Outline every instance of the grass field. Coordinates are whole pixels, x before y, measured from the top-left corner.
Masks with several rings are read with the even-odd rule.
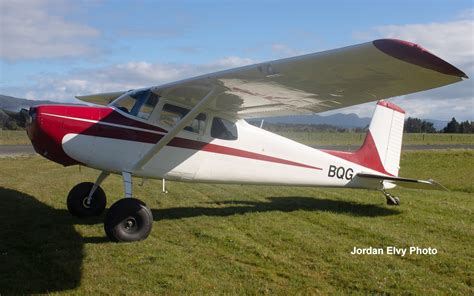
[[[0,215],[2,223],[0,230],[0,294],[59,293],[88,294],[92,293],[135,294],[275,294],[283,295],[353,292],[357,293],[426,294],[473,294],[474,199],[474,151],[436,151],[432,152],[407,152],[402,155],[402,176],[426,178],[433,177],[449,188],[450,192],[422,191],[398,189],[393,191],[403,200],[400,207],[388,207],[381,193],[362,190],[196,184],[168,182],[169,194],[162,194],[160,181],[146,181],[143,186],[135,186],[135,195],[145,201],[152,209],[155,220],[152,233],[146,241],[130,244],[117,244],[106,241],[102,225],[102,218],[81,220],[70,216],[66,210],[65,197],[71,187],[80,182],[94,180],[98,173],[90,169],[75,167],[65,168],[36,156],[0,159]],[[392,255],[350,255],[354,246],[362,247],[413,246],[437,248],[437,255],[408,255],[404,257]],[[103,186],[109,198],[109,205],[123,195],[120,177],[114,176],[105,181]]]
[[[29,144],[31,143],[27,135],[25,130],[0,130],[0,145],[20,145]]]
[[[366,133],[353,133],[305,132],[300,132],[292,131],[290,132],[277,132],[281,135],[310,146],[325,145],[358,145],[362,144]],[[474,144],[474,134],[404,134],[403,143],[405,145],[429,145],[452,144]],[[0,145],[17,145],[30,144],[30,142],[25,131],[0,131]]]

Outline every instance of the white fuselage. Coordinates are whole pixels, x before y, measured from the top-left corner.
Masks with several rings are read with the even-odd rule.
[[[129,171],[135,176],[149,178],[162,178],[181,181],[256,184],[345,187],[362,187],[352,178],[359,172],[381,174],[376,171],[330,154],[296,142],[251,125],[243,120],[238,120],[236,124],[238,132],[238,139],[234,140],[213,139],[210,135],[208,126],[202,135],[182,130],[178,135],[178,143],[166,146],[145,165],[142,170],[132,172],[131,168],[154,144],[73,133],[66,134],[62,141],[63,149],[68,156],[88,166],[104,171],[118,173]],[[124,125],[123,129],[134,129]]]

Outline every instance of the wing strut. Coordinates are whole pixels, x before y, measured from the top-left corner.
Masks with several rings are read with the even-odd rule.
[[[213,86],[212,88],[206,96],[200,100],[198,104],[188,113],[162,138],[158,142],[132,167],[132,171],[136,171],[141,170],[146,163],[164,147],[181,131],[202,111],[211,100],[215,98],[217,87]]]

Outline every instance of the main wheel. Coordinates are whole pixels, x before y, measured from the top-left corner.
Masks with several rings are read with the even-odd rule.
[[[104,210],[106,206],[106,196],[104,191],[100,186],[96,189],[90,200],[88,200],[88,196],[94,184],[90,182],[83,182],[73,187],[69,193],[67,199],[67,205],[69,212],[73,215],[81,218],[86,217],[99,216]]]
[[[118,201],[112,205],[107,213],[104,224],[104,229],[110,240],[118,242],[130,242],[143,240],[147,238],[150,233],[152,228],[153,218],[151,211],[146,205],[145,203],[140,200],[133,198],[125,198]]]

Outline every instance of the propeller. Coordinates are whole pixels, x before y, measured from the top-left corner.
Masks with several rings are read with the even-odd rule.
[[[11,108],[5,107],[7,108],[0,108],[5,114],[12,118],[16,120],[22,125],[30,124],[32,121],[31,108],[27,107],[25,108],[19,107],[21,108]]]

